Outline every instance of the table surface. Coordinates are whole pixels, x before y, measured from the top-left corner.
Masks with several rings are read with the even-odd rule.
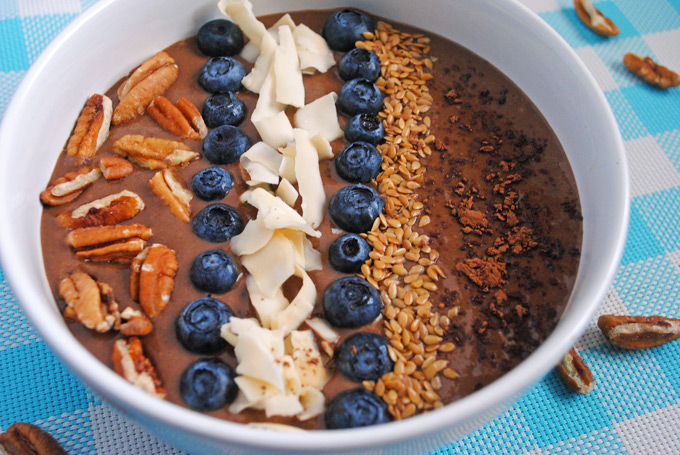
[[[680,87],[666,91],[653,89],[626,71],[621,58],[627,51],[649,56],[680,73],[680,0],[595,0],[596,6],[622,29],[617,37],[606,39],[593,34],[580,23],[574,11],[572,0],[521,0],[567,40],[593,74],[609,102],[620,127],[630,167],[631,189],[631,212],[629,232],[620,268],[598,313],[680,315]],[[596,389],[586,397],[570,392],[552,371],[541,382],[504,414],[469,436],[432,454],[679,454],[680,446],[680,341],[644,351],[626,351],[610,346],[600,333],[593,321],[577,345],[595,377]],[[182,454],[129,421],[85,387],[57,360],[24,317],[0,269],[0,432],[16,421],[36,423],[53,434],[71,454]],[[0,0],[0,118],[30,64],[62,28],[95,2],[91,0]]]

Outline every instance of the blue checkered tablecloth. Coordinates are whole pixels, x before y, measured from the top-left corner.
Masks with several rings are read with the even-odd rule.
[[[680,315],[680,87],[667,91],[652,89],[626,71],[621,58],[627,52],[649,55],[674,71],[680,71],[680,0],[595,0],[596,7],[617,24],[622,34],[610,39],[599,38],[580,23],[574,11],[572,0],[521,0],[563,36],[589,68],[605,94],[618,121],[624,139],[631,172],[632,197],[630,231],[620,267],[610,291],[599,311],[604,313]],[[596,390],[584,397],[568,391],[554,371],[504,414],[468,437],[436,451],[431,455],[468,454],[680,454],[680,341],[650,350],[625,352],[608,345],[593,322],[577,345],[596,378]],[[16,421],[36,423],[52,433],[71,454],[181,454],[152,435],[132,424],[79,382],[52,354],[26,321],[0,269],[0,432]],[[96,0],[0,0],[0,117],[30,64],[58,32]]]

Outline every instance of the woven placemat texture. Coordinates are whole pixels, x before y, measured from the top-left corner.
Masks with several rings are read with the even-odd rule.
[[[593,34],[579,22],[571,0],[522,0],[571,45],[595,77],[610,104],[621,129],[630,166],[632,192],[630,229],[622,261],[600,313],[659,314],[680,318],[680,88],[664,91],[653,89],[629,73],[621,62],[626,51],[647,55],[676,71],[680,71],[680,0],[595,0],[595,5],[621,28],[620,36],[606,39]],[[535,388],[501,416],[464,439],[433,452],[438,455],[461,454],[680,454],[680,341],[646,351],[624,351],[608,345],[593,322],[577,345],[596,378],[596,389],[585,397],[569,391],[552,371]],[[182,454],[127,420],[79,382],[48,349],[24,317],[0,269],[0,432],[16,421],[36,423],[52,433],[71,454]],[[22,77],[40,52],[68,23],[93,4],[95,0],[0,0],[0,119]]]

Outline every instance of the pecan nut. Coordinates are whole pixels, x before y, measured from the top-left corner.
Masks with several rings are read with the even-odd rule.
[[[69,156],[78,156],[77,162],[81,164],[93,156],[108,137],[112,115],[112,100],[105,95],[95,94],[89,98],[80,114],[73,131],[66,145],[66,151]]]
[[[131,338],[115,340],[113,348],[112,360],[114,371],[135,386],[153,395],[164,398],[166,394],[151,362],[144,354],[141,342],[138,337],[129,337]]]
[[[57,217],[57,221],[60,226],[67,229],[71,229],[95,226],[110,225],[118,224],[132,218],[144,209],[144,203],[140,197],[136,193],[126,190],[119,193],[113,194],[80,206],[72,211],[63,213]]]
[[[113,112],[112,120],[114,125],[124,123],[138,116],[142,115],[153,100],[160,95],[171,85],[175,82],[178,76],[178,67],[173,59],[166,52],[159,52],[139,66],[118,89],[119,103]]]
[[[107,332],[119,322],[118,304],[115,300],[112,289],[108,284],[96,281],[89,275],[83,272],[76,272],[59,282],[59,293],[66,303],[66,307],[64,311],[64,316],[70,319],[78,320],[87,328],[102,333]]]
[[[127,158],[139,166],[154,170],[159,169],[178,167],[182,166],[193,160],[198,158],[199,154],[191,151],[190,147],[181,142],[138,135],[125,135],[113,143],[113,152]]]
[[[101,173],[106,180],[114,180],[123,178],[135,171],[133,165],[128,161],[120,157],[110,156],[108,157],[104,157],[99,161]]]
[[[11,425],[4,434],[0,434],[0,453],[11,455],[68,455],[61,445],[50,434],[39,427],[28,423],[19,422]]]
[[[620,347],[628,349],[642,349],[659,346],[666,343],[680,338],[680,319],[670,318],[659,316],[623,316],[608,314],[599,317],[598,322],[598,326],[607,339],[613,344]]]
[[[598,10],[594,6],[591,0],[574,0],[575,11],[580,20],[590,29],[594,32],[602,36],[616,36],[621,32],[612,20],[606,17]]]
[[[162,200],[169,208],[172,215],[186,223],[190,223],[190,202],[193,197],[192,192],[184,186],[172,170],[165,169],[156,173],[148,182],[148,184],[154,194]]]
[[[120,313],[121,323],[118,327],[114,327],[122,334],[128,336],[143,336],[149,334],[153,328],[151,321],[139,310],[135,310],[130,307],[128,307]]]
[[[145,243],[152,235],[152,229],[140,224],[119,225],[78,228],[68,233],[66,240],[67,244],[76,250],[75,256],[80,259],[101,262],[110,262],[129,263],[145,248]]]
[[[148,247],[133,260],[131,266],[130,289],[132,298],[140,304],[146,315],[153,318],[159,315],[168,304],[174,287],[175,277],[178,267],[175,251],[162,244],[155,244]]]
[[[57,179],[49,185],[47,189],[41,193],[40,198],[44,204],[52,206],[62,205],[74,200],[90,185],[100,178],[102,174],[97,167],[87,166],[73,172],[71,172]]]
[[[147,109],[147,113],[164,129],[182,138],[199,139],[205,138],[207,134],[207,128],[201,114],[195,106],[186,98],[182,97],[177,101],[177,105],[173,105],[169,99],[163,96],[159,96],[154,99]]]
[[[564,356],[561,362],[556,368],[558,374],[569,388],[576,392],[584,395],[590,393],[594,387],[594,380],[591,372],[574,347]]]
[[[664,89],[674,87],[680,85],[680,75],[663,66],[658,64],[651,58],[647,56],[641,56],[631,53],[626,53],[623,58],[624,65],[633,73],[650,84]]]

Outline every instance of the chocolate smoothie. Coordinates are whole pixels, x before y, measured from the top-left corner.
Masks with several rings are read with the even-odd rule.
[[[405,353],[396,376],[415,363],[421,374],[413,373],[407,388],[417,387],[414,382],[427,379],[437,394],[426,406],[419,398],[412,398],[413,408],[392,405],[393,417],[400,418],[441,406],[474,392],[503,375],[532,353],[553,330],[568,300],[578,269],[582,231],[579,199],[570,166],[556,136],[528,97],[496,68],[472,52],[444,38],[401,24],[392,24],[396,30],[427,36],[431,41],[421,48],[433,64],[427,86],[433,101],[428,115],[430,153],[419,158],[424,171],[422,181],[406,199],[422,202],[419,217],[412,230],[428,237],[428,249],[439,253],[423,262],[423,271],[435,264],[442,270],[429,297],[430,310],[441,333],[421,333],[415,317],[405,321],[404,327],[394,327],[401,306],[420,305],[380,284],[384,302],[394,299],[397,306],[386,304],[383,317],[360,329],[336,329],[341,341],[358,330],[369,330],[386,335],[395,350]],[[146,182],[157,172],[135,166],[134,172],[122,180],[99,180],[73,202],[44,209],[41,229],[45,270],[57,302],[64,308],[58,292],[59,281],[79,269],[110,285],[121,308],[141,308],[130,296],[130,265],[79,261],[64,240],[67,232],[56,223],[56,216],[98,198],[127,189],[140,195],[147,207],[129,222],[150,226],[154,232],[149,244],[160,243],[176,251],[179,265],[171,300],[165,311],[153,319],[153,331],[140,339],[171,402],[186,407],[178,391],[179,378],[188,365],[201,357],[184,349],[175,336],[176,315],[192,300],[208,295],[192,286],[188,273],[195,256],[208,249],[221,248],[230,253],[230,242],[215,244],[200,239],[153,194]],[[165,50],[179,66],[179,78],[163,95],[172,100],[184,96],[200,108],[209,95],[197,84],[198,71],[209,58],[201,54],[193,37],[174,44]],[[311,243],[322,254],[323,270],[310,272],[319,294],[313,316],[324,317],[320,299],[327,285],[344,275],[328,266],[328,245],[341,234],[326,215],[319,230],[323,235]],[[128,133],[179,141],[145,114],[122,125],[114,126],[94,160],[113,154],[112,143]],[[94,356],[110,367],[113,342],[122,336],[114,331],[101,334],[85,328],[77,321],[66,320],[69,328]],[[323,415],[304,421],[286,417],[267,418],[263,411],[247,410],[232,415],[227,407],[207,414],[240,423],[261,422],[283,423],[306,429],[324,429]],[[343,84],[334,67],[324,74],[304,76],[306,104],[331,91],[338,92]],[[228,293],[212,296],[227,304],[236,317],[255,317],[242,276]],[[234,176],[234,186],[222,202],[236,208],[246,221],[255,217],[255,209],[238,201],[247,186],[237,164],[224,166]],[[324,359],[333,376],[323,390],[327,402],[341,391],[359,386],[335,372],[332,358],[324,354]],[[327,199],[347,183],[337,175],[332,159],[319,162]],[[319,32],[330,13],[326,11],[291,12],[294,21]],[[187,185],[198,171],[211,165],[203,158],[175,171]],[[51,181],[77,168],[75,159],[63,153],[56,164]],[[364,386],[374,390],[390,404],[389,390],[400,390],[399,385],[369,383]],[[427,354],[434,351],[447,366],[430,375]],[[238,96],[252,113],[258,96],[242,88]],[[254,144],[260,138],[248,116],[240,126]],[[216,355],[236,369],[234,350],[229,346]],[[192,216],[209,204],[196,198],[191,201]],[[194,152],[201,153],[202,140],[184,139]],[[348,143],[343,138],[331,143],[335,155]],[[423,335],[413,351],[408,348],[413,332]],[[372,255],[367,276],[372,276],[379,255]],[[116,104],[118,82],[106,92]],[[280,15],[259,18],[268,28]],[[403,263],[408,270],[422,262],[406,259]],[[288,291],[293,296],[299,283],[291,279]],[[123,75],[128,69],[112,67],[111,72]],[[249,72],[253,64],[242,61]],[[341,127],[348,119],[340,116]]]

